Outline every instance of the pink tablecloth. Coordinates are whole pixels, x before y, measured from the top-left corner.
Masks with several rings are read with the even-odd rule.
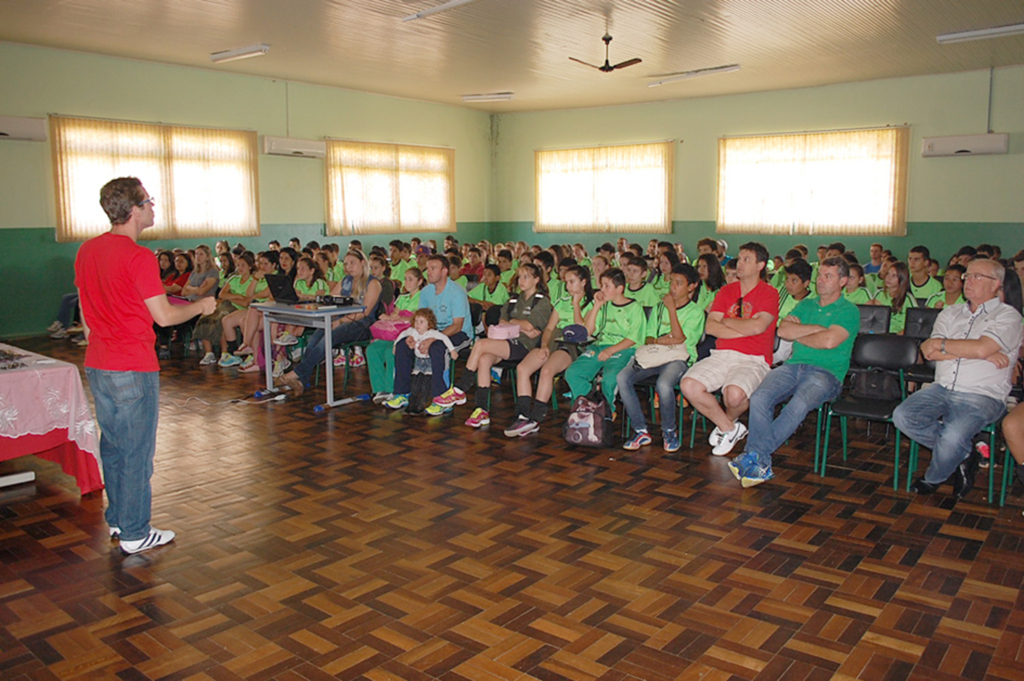
[[[97,428],[76,366],[0,343],[0,350],[24,355],[21,367],[0,371],[0,461],[31,454],[60,464],[65,472],[75,477],[82,494],[103,488],[98,466],[99,440]]]

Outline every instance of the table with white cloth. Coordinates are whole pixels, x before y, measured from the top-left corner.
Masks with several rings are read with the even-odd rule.
[[[99,467],[99,432],[83,387],[78,368],[74,365],[0,343],[3,358],[0,362],[0,461],[28,455],[33,455],[59,464],[64,472],[74,477],[82,494],[104,489]],[[20,482],[19,474],[14,474],[15,482]]]

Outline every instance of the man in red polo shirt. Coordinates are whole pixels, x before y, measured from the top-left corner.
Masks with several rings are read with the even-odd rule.
[[[85,361],[86,373],[95,402],[97,418],[102,431],[100,451],[108,500],[106,518],[112,537],[119,537],[122,553],[138,553],[173,541],[175,532],[150,527],[152,475],[159,407],[159,365],[155,351],[154,321],[164,327],[180,324],[199,314],[212,314],[217,301],[211,296],[188,305],[172,306],[166,297],[154,253],[136,243],[141,232],[154,224],[154,201],[136,177],[112,179],[100,191],[100,203],[111,222],[111,230],[82,244],[76,257],[75,270],[88,346]]]

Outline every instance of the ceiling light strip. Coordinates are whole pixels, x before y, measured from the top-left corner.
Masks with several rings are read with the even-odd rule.
[[[662,79],[648,84],[648,87],[657,87],[676,82],[703,76],[739,71],[742,68],[737,64],[725,66],[694,70],[675,76]]]
[[[216,63],[224,63],[249,58],[265,55],[269,52],[270,46],[267,44],[258,44],[230,50],[212,53],[210,55],[211,62]]]
[[[401,21],[405,22],[417,20],[442,12],[452,9],[459,6],[474,2],[477,0],[450,0],[437,6],[403,17]]]
[[[497,92],[499,93],[477,94],[462,95],[462,100],[465,102],[482,102],[503,101],[514,100],[514,92]]]
[[[947,44],[1015,35],[1024,34],[1024,23],[1009,25],[941,34],[936,37],[937,42],[941,44]]]

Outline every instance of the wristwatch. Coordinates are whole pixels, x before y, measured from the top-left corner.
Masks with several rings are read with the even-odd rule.
[[[941,345],[940,350],[942,354],[947,354],[946,351],[946,343],[947,339],[943,337]]]

